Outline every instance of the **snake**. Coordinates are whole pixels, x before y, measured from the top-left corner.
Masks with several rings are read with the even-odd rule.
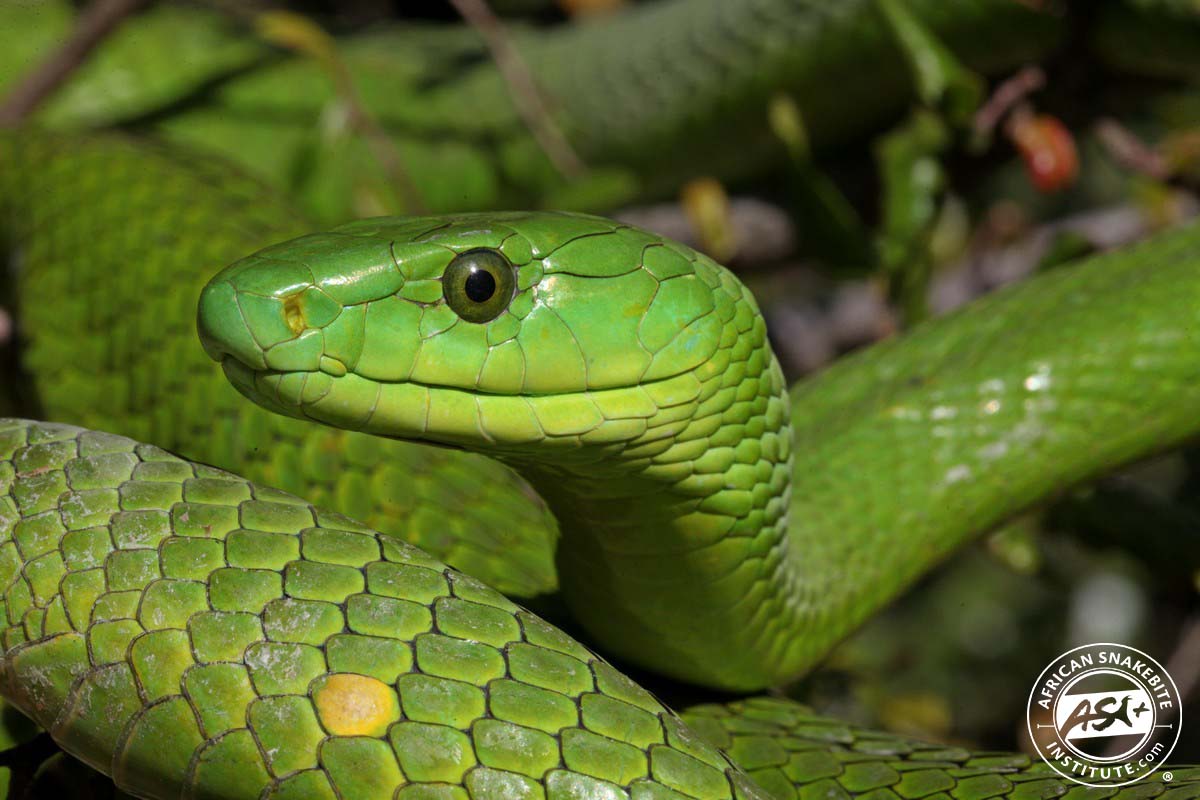
[[[728,270],[689,248],[627,225],[583,214],[532,212],[366,219],[316,234],[276,191],[219,160],[122,137],[0,132],[0,236],[11,259],[32,408],[56,422],[0,421],[0,572],[5,589],[0,692],[72,754],[136,797],[287,798],[964,798],[1094,796],[1025,755],[973,752],[846,725],[779,697],[753,695],[802,674],[853,628],[971,536],[1069,486],[1194,437],[1200,393],[1196,322],[1200,228],[1190,226],[1046,273],[851,357],[804,383],[786,387],[753,296]],[[605,658],[744,696],[672,713]],[[591,648],[511,601],[559,587]],[[1200,788],[1200,769],[1175,768],[1173,784],[1153,779],[1096,796],[1191,798]],[[494,566],[513,551],[515,569]]]

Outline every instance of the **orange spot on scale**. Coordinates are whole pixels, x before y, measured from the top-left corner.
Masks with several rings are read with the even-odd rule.
[[[340,736],[382,736],[391,724],[399,719],[400,714],[399,703],[395,692],[390,686],[375,678],[354,674],[333,674],[312,695],[322,725],[330,734]]]

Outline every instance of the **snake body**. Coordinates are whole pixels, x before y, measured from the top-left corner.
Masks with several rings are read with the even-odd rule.
[[[683,247],[597,217],[496,215],[418,220],[375,220],[273,246],[229,268],[206,290],[200,316],[208,347],[240,390],[277,412],[493,453],[524,471],[561,519],[563,590],[605,650],[698,682],[749,689],[793,676],[964,537],[1072,482],[1181,441],[1196,430],[1198,358],[1194,341],[1200,229],[1165,234],[1140,247],[1062,269],[852,359],[786,395],[751,297],[725,269]],[[930,797],[1059,796],[1076,790],[1024,756],[976,754],[850,728],[774,699],[692,709],[683,724],[584,647],[433,557],[311,503],[124,438],[60,425],[11,421],[0,425],[0,565],[4,572],[3,693],[77,754],[137,794],[156,797],[529,798]],[[422,544],[444,545],[447,529],[493,535],[500,550],[528,528],[544,537],[530,549],[548,560],[549,518],[511,473],[481,458],[319,428],[257,411],[224,384],[193,338],[194,299],[169,307],[146,301],[148,280],[191,299],[224,262],[301,231],[297,215],[237,171],[112,139],[33,134],[0,136],[3,237],[17,265],[22,330],[45,412],[138,437],[363,511]],[[447,298],[443,274],[460,255],[494,250],[514,269],[511,301],[488,321],[466,323]],[[439,553],[519,586],[548,585],[507,574],[446,545]],[[424,517],[409,478],[426,473],[442,492]],[[1172,797],[1192,797],[1198,775],[1179,769]],[[1168,787],[1152,781],[1109,795],[1154,796]],[[755,780],[752,784],[712,746],[722,747]],[[604,313],[589,319],[583,298],[598,301]],[[728,632],[732,646],[697,634]],[[370,483],[395,475],[382,496]]]
[[[581,800],[876,798],[880,800],[1096,797],[1022,755],[970,752],[857,728],[814,715],[793,702],[766,698],[695,707],[678,719],[649,694],[581,645],[496,592],[403,543],[294,497],[118,436],[63,425],[0,419],[0,574],[5,585],[0,691],[74,755],[113,778],[127,793],[150,798]],[[1192,798],[1200,788],[1200,769],[1176,769],[1173,784],[1154,781],[1099,793],[1106,798]]]
[[[631,797],[654,798],[673,787],[692,797],[766,797],[712,747],[702,743],[642,689],[558,631],[476,581],[443,566],[415,548],[286,495],[122,438],[59,425],[0,422],[0,528],[4,533],[5,632],[0,684],[6,697],[45,728],[71,753],[112,776],[125,791],[148,797],[299,798],[600,797],[628,786]]]

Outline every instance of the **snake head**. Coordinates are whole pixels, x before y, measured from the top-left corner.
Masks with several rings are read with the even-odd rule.
[[[367,219],[269,247],[226,268],[204,288],[197,317],[203,346],[241,393],[269,409],[349,429],[491,451],[518,451],[532,444],[630,441],[643,434],[664,409],[701,401],[701,385],[733,363],[716,355],[732,352],[738,335],[761,323],[748,292],[724,268],[688,248],[636,228],[592,216],[560,213],[492,213],[444,217]]]

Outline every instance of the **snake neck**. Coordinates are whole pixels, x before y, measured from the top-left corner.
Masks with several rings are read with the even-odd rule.
[[[557,558],[562,591],[578,620],[614,654],[660,672],[697,683],[733,688],[765,685],[774,677],[765,646],[780,639],[772,631],[790,601],[787,524],[792,458],[792,434],[785,380],[767,341],[765,324],[757,313],[716,354],[698,369],[675,379],[672,401],[647,420],[644,432],[624,442],[505,457],[541,493],[559,520],[562,532]],[[714,659],[712,641],[730,642],[726,654]]]

